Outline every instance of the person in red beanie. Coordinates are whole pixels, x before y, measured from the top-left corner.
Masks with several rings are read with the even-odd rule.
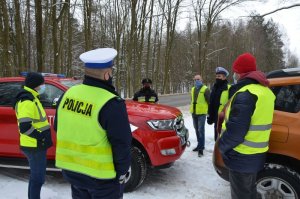
[[[232,69],[234,73],[233,78],[236,84],[231,87],[229,93],[230,100],[225,112],[225,118],[222,125],[222,133],[220,137],[218,145],[225,164],[229,171],[229,178],[231,190],[231,195],[233,199],[255,199],[257,194],[255,185],[257,173],[264,167],[266,153],[268,149],[268,145],[274,109],[274,105],[275,97],[272,91],[268,87],[269,83],[263,72],[257,70],[256,59],[251,53],[244,53],[236,58],[233,64]]]

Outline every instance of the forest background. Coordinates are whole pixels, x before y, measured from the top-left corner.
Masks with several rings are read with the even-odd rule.
[[[232,63],[239,54],[250,51],[256,57],[259,70],[266,72],[277,69],[299,66],[299,59],[285,45],[278,25],[271,19],[267,20],[262,16],[255,13],[233,21],[222,18],[222,13],[234,6],[239,6],[255,0],[0,0],[0,77],[18,76],[22,71],[31,71],[61,73],[69,77],[83,75],[83,64],[79,59],[79,55],[84,52],[95,48],[114,47],[118,52],[114,68],[114,84],[119,92],[125,97],[131,97],[141,84],[141,79],[148,77],[152,79],[154,88],[159,94],[180,93],[188,92],[193,85],[194,74],[201,73],[206,84],[211,85],[215,82],[214,70],[218,66],[223,66],[230,71]],[[183,29],[180,23],[181,18],[186,18]],[[190,12],[186,13],[186,6]]]

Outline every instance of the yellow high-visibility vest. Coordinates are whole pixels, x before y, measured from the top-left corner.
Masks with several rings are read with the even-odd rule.
[[[229,99],[229,92],[230,86],[228,83],[227,88],[227,90],[222,91],[220,99],[220,105],[218,111],[219,114],[221,112],[228,101]]]
[[[64,95],[58,107],[57,140],[56,155],[56,167],[80,173],[99,179],[112,179],[116,177],[116,173],[113,162],[113,158],[111,145],[107,137],[107,133],[98,122],[98,115],[103,106],[111,99],[116,97],[116,95],[106,90],[82,84],[70,88]]]
[[[20,146],[36,148],[37,146],[37,139],[28,136],[35,130],[39,131],[37,132],[42,132],[46,130],[50,129],[50,125],[49,125],[45,111],[42,105],[37,97],[40,94],[34,90],[28,87],[24,86],[24,89],[32,94],[34,98],[31,102],[31,100],[26,100],[17,102],[15,106],[16,115],[18,123],[18,127],[22,122],[31,122],[32,126],[28,131],[24,133],[20,133]]]
[[[249,129],[244,139],[244,142],[235,147],[234,150],[242,154],[252,154],[263,153],[268,151],[269,145],[269,140],[272,124],[274,108],[275,97],[273,93],[270,89],[259,84],[251,84],[243,87],[234,94],[227,109],[225,114],[225,118],[222,124],[222,132],[226,131],[226,123],[229,117],[231,109],[231,103],[237,93],[248,91],[252,94],[257,96],[257,100],[254,112],[251,118]]]
[[[191,98],[190,113],[193,113],[197,115],[206,114],[207,114],[208,110],[208,103],[206,102],[204,94],[207,88],[207,86],[203,85],[200,90],[198,95],[197,100],[198,101],[194,102],[194,92],[195,88],[194,86],[191,90]],[[195,113],[194,110],[194,103],[195,105]]]

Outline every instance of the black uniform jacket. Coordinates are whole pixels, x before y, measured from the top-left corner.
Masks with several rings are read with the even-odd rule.
[[[145,97],[145,102],[149,102],[149,100],[151,97],[155,97],[155,102],[159,101],[158,100],[158,97],[156,93],[153,89],[149,88],[142,88],[137,92],[135,93],[133,99],[134,101],[138,101],[139,96],[140,97],[144,97],[143,96]]]

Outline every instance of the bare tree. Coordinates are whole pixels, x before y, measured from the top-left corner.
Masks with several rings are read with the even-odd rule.
[[[28,38],[23,40],[26,41],[26,50],[25,57],[27,66],[30,70],[31,66],[31,15],[30,0],[26,0],[26,16],[27,20],[25,20],[25,29],[26,30],[24,33],[26,32],[26,38]]]
[[[40,0],[35,0],[35,12],[36,30],[36,41],[37,59],[37,68],[38,72],[43,72],[45,68],[44,63],[44,57],[43,38],[43,20],[42,9],[42,5]]]
[[[10,53],[9,44],[10,40],[9,35],[9,28],[10,30],[9,23],[9,19],[7,6],[7,2],[4,0],[1,1],[1,2],[3,26],[3,29],[2,48],[3,70],[4,77],[5,75],[9,75],[8,76],[12,74],[12,70],[10,66]]]
[[[83,12],[84,18],[84,27],[85,45],[85,50],[87,51],[91,49],[92,47],[92,42],[91,23],[92,5],[92,0],[83,0],[84,4]]]
[[[68,0],[64,2],[57,2],[57,0],[52,0],[51,7],[52,7],[51,11],[52,21],[52,34],[53,50],[54,62],[53,66],[54,70],[54,73],[59,73],[59,68],[60,64],[59,55],[61,54],[60,49],[61,44],[64,42],[60,41],[60,45],[59,47],[57,35],[58,33],[58,25],[59,23],[62,19],[64,15],[67,10],[70,1]],[[58,14],[58,17],[57,14],[57,7],[61,5],[62,4],[63,4],[62,8]],[[60,38],[62,41],[63,35],[63,29],[64,25],[61,25],[61,34]]]
[[[164,15],[166,22],[167,27],[166,34],[166,45],[165,54],[164,58],[165,58],[164,72],[164,76],[163,87],[162,89],[163,93],[169,93],[170,91],[170,75],[172,74],[170,70],[171,64],[172,64],[171,59],[171,52],[173,45],[175,30],[177,19],[179,7],[182,0],[174,0],[176,1],[171,0],[167,0],[165,6],[166,4],[166,9]],[[159,1],[160,5],[163,5],[161,1]]]
[[[23,71],[25,70],[25,66],[23,54],[23,50],[22,33],[22,26],[20,14],[20,4],[19,0],[14,0],[14,4],[15,10],[14,15],[15,13],[15,22],[16,40],[16,46],[17,62],[18,68],[18,72]]]
[[[205,10],[205,27],[206,25],[205,35],[203,43],[203,51],[201,60],[200,65],[200,73],[202,73],[205,71],[207,59],[208,49],[208,44],[212,35],[212,32],[214,25],[222,12],[227,9],[231,7],[242,3],[247,1],[249,0],[227,0],[229,1],[221,0],[210,0],[206,3],[208,3],[208,8],[207,13]]]
[[[150,18],[149,23],[148,29],[147,42],[147,51],[145,67],[146,66],[145,70],[146,72],[146,77],[150,76],[149,75],[150,56],[151,54],[150,50],[151,48],[151,38],[153,22],[154,3],[154,1],[150,1],[149,10],[150,13],[148,17]]]
[[[284,6],[269,12],[261,15],[259,16],[264,17],[266,16],[277,12],[283,10],[292,8],[297,7],[299,7],[300,5],[300,3],[295,3],[297,4],[293,4],[288,6]]]

